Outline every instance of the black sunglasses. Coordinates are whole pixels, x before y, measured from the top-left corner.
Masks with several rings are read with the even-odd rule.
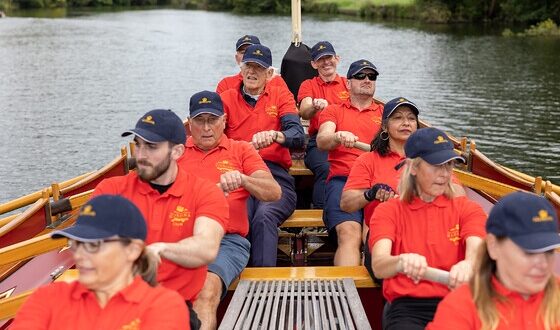
[[[370,81],[376,81],[377,79],[378,74],[376,73],[365,73],[361,72],[352,76],[353,79],[359,80],[363,80],[367,77]]]

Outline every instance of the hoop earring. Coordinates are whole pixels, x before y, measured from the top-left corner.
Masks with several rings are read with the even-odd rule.
[[[380,136],[381,140],[386,141],[389,139],[389,135],[387,131],[382,131],[380,134]],[[386,137],[383,137],[383,133],[387,134],[386,135]]]

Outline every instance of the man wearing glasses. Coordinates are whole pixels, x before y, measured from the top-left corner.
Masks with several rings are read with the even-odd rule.
[[[293,97],[287,88],[282,88],[266,83],[273,74],[271,50],[267,47],[257,44],[248,47],[243,57],[241,69],[243,81],[239,88],[227,90],[220,95],[223,102],[226,117],[225,133],[229,138],[251,142],[265,162],[275,179],[281,185],[282,195],[280,200],[273,202],[263,202],[251,196],[248,201],[248,210],[250,225],[250,229],[248,237],[251,244],[251,254],[250,265],[257,267],[271,267],[276,266],[278,234],[277,227],[287,219],[293,212],[296,206],[296,197],[294,179],[288,172],[292,162],[289,148],[302,148],[304,141],[304,135]]]
[[[352,63],[347,73],[347,85],[350,95],[349,99],[343,103],[331,105],[321,112],[319,120],[319,131],[317,135],[317,146],[321,149],[329,152],[328,159],[330,167],[325,190],[325,203],[323,215],[323,220],[329,231],[329,236],[339,243],[335,254],[334,265],[339,266],[352,266],[359,265],[361,261],[361,226],[363,218],[361,210],[351,213],[344,212],[340,208],[341,194],[354,161],[363,151],[353,148],[356,141],[364,142],[369,144],[380,128],[383,107],[374,101],[373,96],[375,92],[378,70],[370,61],[362,59]]]
[[[260,44],[259,38],[253,35],[243,35],[236,43],[236,48],[235,59],[238,66],[240,66],[242,61],[243,56],[247,48],[252,45],[256,44]],[[239,89],[243,80],[241,72],[235,75],[229,76],[222,79],[218,84],[215,91],[219,94],[229,89]],[[269,83],[274,86],[283,87],[289,90],[285,82],[281,76],[275,73],[270,79]]]
[[[224,135],[226,117],[220,96],[215,92],[203,91],[194,94],[190,100],[190,116],[188,121],[191,135],[187,140],[184,154],[179,160],[179,166],[186,171],[199,176],[219,185],[224,193],[229,204],[230,216],[229,224],[226,228],[226,233],[222,239],[216,260],[208,266],[207,277],[203,288],[194,304],[194,308],[202,323],[201,329],[217,329],[216,313],[220,298],[224,297],[232,281],[237,278],[248,263],[251,243],[245,238],[250,230],[247,209],[247,199],[251,196],[261,201],[270,202],[280,200],[281,190],[268,168],[253,146],[249,142],[230,139]]]
[[[306,148],[305,160],[305,164],[314,174],[314,184],[312,200],[314,208],[322,209],[324,205],[325,184],[329,170],[329,164],[327,159],[328,153],[317,148],[316,138],[319,126],[319,113],[330,104],[339,104],[344,102],[348,99],[349,95],[347,88],[346,78],[338,75],[337,68],[340,58],[336,53],[331,43],[327,41],[320,41],[313,46],[311,50],[311,66],[318,71],[318,76],[304,81],[301,85],[298,92],[299,112],[300,116],[304,119],[309,120],[309,141]]]
[[[185,151],[186,131],[181,119],[170,110],[157,109],[147,113],[139,119],[134,129],[124,132],[121,136],[134,135],[135,148],[134,153],[137,165],[137,170],[126,175],[103,180],[94,191],[93,196],[104,194],[120,195],[129,199],[140,209],[147,222],[148,230],[146,241],[148,251],[154,254],[160,260],[157,281],[164,286],[179,292],[187,303],[191,312],[191,329],[198,329],[200,325],[195,313],[192,313],[192,304],[203,286],[206,277],[207,267],[216,258],[222,237],[229,220],[229,208],[223,193],[215,184],[190,174],[179,168],[177,161]]]

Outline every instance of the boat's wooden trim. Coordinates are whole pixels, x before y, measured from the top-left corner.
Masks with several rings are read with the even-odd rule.
[[[12,220],[16,218],[16,217],[21,215],[21,211],[20,213],[14,214],[1,219],[0,220],[0,228],[7,224],[8,223]]]
[[[507,167],[502,165],[498,164],[499,167],[505,171],[508,172],[517,177],[530,182],[533,182],[537,179],[527,174]],[[552,184],[551,182],[551,188],[553,192],[560,195],[560,185]]]
[[[15,316],[20,307],[25,301],[33,292],[35,290],[30,290],[23,293],[4,299],[0,300],[0,320],[4,320],[12,318]]]
[[[499,182],[477,175],[458,169],[454,169],[454,173],[457,178],[464,186],[477,190],[482,191],[495,197],[501,197],[513,192],[521,190],[519,188],[515,187]]]
[[[45,228],[50,220],[50,215],[47,217],[45,208],[49,203],[49,199],[47,191],[43,190],[43,197],[38,200],[31,206],[11,221],[0,228],[0,247],[8,246],[8,245],[16,243],[24,239],[33,237]],[[9,234],[17,228],[19,233],[18,233],[17,237]]]
[[[124,175],[128,173],[128,153],[126,147],[122,147],[120,151],[120,155],[104,166],[100,169],[94,172],[71,185],[60,189],[60,194],[65,197],[69,197],[95,188],[99,182],[108,177]]]
[[[69,212],[75,210],[79,208],[83,205],[90,199],[92,194],[94,190],[92,189],[72,196],[68,198],[61,199],[55,202],[51,203],[51,211],[53,215],[56,215],[65,212]]]
[[[6,265],[14,262],[23,261],[44,253],[54,250],[64,248],[67,244],[67,239],[64,238],[55,240],[51,238],[49,233],[44,235],[38,236],[31,239],[8,246],[0,249],[0,265]]]
[[[31,204],[38,200],[42,195],[43,191],[41,190],[21,197],[10,201],[0,205],[0,215],[20,208]],[[70,186],[92,174],[93,172],[89,172],[59,183],[59,188],[64,188]],[[48,195],[51,196],[52,194],[52,189],[50,186],[47,190]]]
[[[481,152],[477,150],[475,141],[471,141],[468,162],[468,170],[474,174],[505,184],[519,188],[526,191],[535,191],[535,179],[527,180],[505,170],[499,165],[494,162]]]

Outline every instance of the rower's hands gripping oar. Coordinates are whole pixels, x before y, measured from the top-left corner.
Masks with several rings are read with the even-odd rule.
[[[427,280],[449,286],[449,272],[440,269],[429,267],[416,267],[411,261],[406,258],[401,258],[397,266],[397,272],[404,274],[411,278],[416,284],[421,279]]]
[[[279,143],[283,143],[285,141],[285,137],[283,133],[279,131],[271,130],[261,131],[254,134],[251,140],[251,144],[253,145],[256,150],[260,150],[269,146],[275,142]]]

